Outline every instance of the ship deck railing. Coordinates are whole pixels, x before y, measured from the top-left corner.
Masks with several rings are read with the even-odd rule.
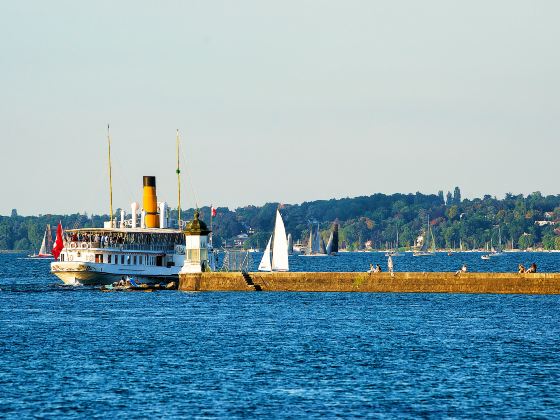
[[[84,251],[89,250],[123,251],[141,251],[164,252],[176,251],[176,245],[144,244],[111,244],[103,245],[99,242],[81,242],[77,241],[75,242],[69,242],[65,243],[65,248],[71,250],[80,250]]]

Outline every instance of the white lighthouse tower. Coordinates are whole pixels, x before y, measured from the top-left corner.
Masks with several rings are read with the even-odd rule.
[[[199,219],[199,212],[197,208],[194,214],[194,219],[187,224],[184,232],[186,240],[185,247],[185,258],[181,273],[201,273],[210,269],[209,263],[208,246],[208,236],[211,231],[207,227],[205,223]]]

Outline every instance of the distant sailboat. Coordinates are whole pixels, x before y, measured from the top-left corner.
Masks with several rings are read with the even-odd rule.
[[[271,236],[268,242],[266,247],[262,258],[258,268],[259,271],[272,271],[271,256],[271,246],[272,236]]]
[[[326,253],[329,255],[337,255],[338,251],[338,224],[336,221],[333,225],[333,229],[331,232],[326,248]]]
[[[313,225],[311,225],[310,231],[310,235],[308,249],[308,253],[309,255],[318,254],[319,252],[319,242],[316,238],[313,232]]]
[[[293,241],[291,233],[289,234],[288,235],[288,240],[287,238],[288,244],[288,253],[289,255],[293,254],[294,250]]]
[[[321,236],[320,241],[320,253],[323,254],[327,255],[327,248],[324,240]]]
[[[313,253],[320,254],[326,254],[326,250],[322,246],[324,243],[321,236],[319,227],[318,223],[313,243]]]
[[[327,256],[326,246],[321,236],[320,232],[319,223],[317,223],[317,228],[315,232],[313,228],[313,223],[310,227],[310,232],[309,241],[306,252],[305,252],[304,256]]]
[[[52,236],[51,228],[49,224],[47,224],[40,249],[38,254],[30,255],[31,258],[54,258],[52,254],[53,241]]]
[[[496,250],[492,250],[494,251],[489,255],[492,257],[499,256],[503,255],[503,250],[501,236],[501,229],[499,225],[498,228],[498,246]]]
[[[425,233],[425,238],[423,235],[418,238],[418,242],[420,247],[420,249],[414,252],[412,256],[431,256],[435,255],[435,239],[430,225],[430,221],[428,217],[427,229]],[[432,242],[430,247],[428,250],[428,241]]]
[[[385,256],[389,256],[394,257],[404,256],[404,253],[400,253],[399,250],[399,235],[398,230],[397,228],[396,239],[395,248],[385,254]]]
[[[288,252],[288,242],[283,221],[279,211],[277,209],[274,233],[270,238],[258,268],[261,271],[289,271]],[[271,244],[272,246],[272,259],[271,256]]]
[[[494,253],[493,246],[490,245],[490,248],[488,243],[486,243],[486,250],[487,254],[482,255],[481,258],[483,260],[488,260],[490,259],[490,255],[489,250],[492,249],[492,253],[493,251]]]

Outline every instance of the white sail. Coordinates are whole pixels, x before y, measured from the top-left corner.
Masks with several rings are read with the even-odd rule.
[[[47,254],[46,242],[47,238],[47,233],[45,230],[45,234],[43,238],[41,246],[39,252],[40,255]]]
[[[320,254],[325,254],[326,256],[327,252],[326,249],[326,245],[324,240],[321,236],[320,243]]]
[[[271,249],[271,245],[272,235],[269,240],[258,268],[259,271],[270,271],[272,270],[271,263],[271,258],[270,253]]]
[[[277,210],[274,234],[274,239],[272,255],[272,270],[279,271],[289,271],[288,254],[288,244],[284,224],[281,216],[278,210]]]
[[[335,233],[331,232],[326,248],[326,253],[330,255],[331,254],[334,240],[334,234]]]
[[[321,237],[320,235],[319,228],[319,224],[317,227],[317,230],[315,234],[313,239],[312,254],[319,254],[320,252]]]

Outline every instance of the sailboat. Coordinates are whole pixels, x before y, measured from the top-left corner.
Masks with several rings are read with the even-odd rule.
[[[398,251],[399,247],[399,237],[398,230],[397,228],[396,239],[395,248],[386,253],[385,256],[389,256],[394,257],[404,256],[404,253],[401,253]]]
[[[322,255],[326,255],[326,247],[324,243],[324,241],[320,233],[319,225],[317,225],[317,228],[314,240],[313,245],[314,246],[316,251],[315,253]]]
[[[292,236],[291,233],[289,233],[287,238],[288,244],[288,254],[291,255],[294,253],[294,249]]]
[[[38,254],[34,254],[29,256],[31,258],[54,258],[52,254],[53,241],[52,237],[51,228],[49,224],[47,224],[46,227],[42,242],[41,247]]]
[[[310,233],[308,246],[305,254],[302,255],[306,256],[326,256],[327,252],[326,250],[327,246],[325,246],[324,241],[320,234],[319,224],[317,221],[317,228],[315,232],[313,229],[313,223],[310,228]]]
[[[326,245],[324,240],[321,236],[320,241],[320,253],[326,255],[327,255]]]
[[[503,254],[503,250],[501,238],[501,229],[502,228],[498,227],[498,245],[497,249],[493,250],[493,252],[489,254],[491,256],[489,257],[502,256]]]
[[[426,233],[426,237],[420,236],[417,241],[419,242],[420,249],[414,252],[413,256],[417,257],[418,256],[431,256],[435,255],[435,239],[430,225],[430,221],[428,217],[428,221]],[[428,242],[431,238],[431,245],[428,250]]]
[[[337,255],[338,251],[338,224],[336,221],[333,225],[333,229],[331,232],[328,243],[327,242],[326,251],[327,255]]]
[[[271,248],[272,236],[271,236],[268,242],[266,247],[262,258],[258,268],[259,271],[272,271],[271,255]]]
[[[258,268],[259,271],[289,271],[288,252],[288,243],[285,229],[283,221],[279,211],[277,209],[274,231],[269,240]]]
[[[489,251],[491,249],[492,251],[490,252],[494,252],[493,246],[488,244],[487,242],[486,245],[486,251],[488,253],[483,255],[482,254],[481,259],[485,260],[489,260],[491,255]],[[492,238],[491,241],[492,243]]]
[[[314,235],[313,230],[313,225],[311,225],[309,242],[308,249],[309,250],[308,255],[311,255],[318,254],[320,250],[319,239],[318,241],[319,234]]]

